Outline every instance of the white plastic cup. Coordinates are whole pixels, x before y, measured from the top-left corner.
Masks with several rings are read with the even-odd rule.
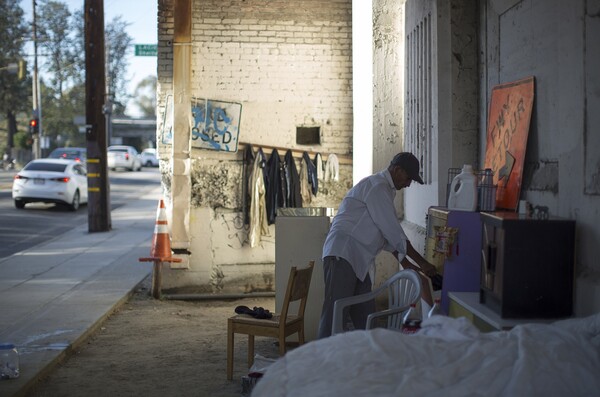
[[[518,213],[524,215],[528,214],[528,202],[525,200],[520,200],[519,203],[518,209]]]

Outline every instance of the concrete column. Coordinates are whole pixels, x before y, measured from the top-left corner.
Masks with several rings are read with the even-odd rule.
[[[191,106],[191,58],[192,48],[191,37],[192,15],[191,0],[175,0],[174,7],[173,72],[174,128],[172,147],[172,173],[171,192],[172,230],[171,234],[172,248],[175,254],[183,260],[181,264],[172,264],[171,267],[189,267],[190,230],[189,226],[190,218],[191,187],[190,168],[190,137],[192,125]]]
[[[372,0],[352,0],[352,48],[353,56],[352,60],[353,68],[353,165],[353,183],[355,184],[373,172],[373,48]]]

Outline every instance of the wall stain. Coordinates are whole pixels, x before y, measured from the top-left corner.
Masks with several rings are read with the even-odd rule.
[[[537,162],[529,162],[524,164],[524,168],[522,186],[523,190],[537,191],[550,192],[554,194],[558,194],[559,184],[558,179],[559,163],[555,160],[541,160]]]
[[[191,173],[191,206],[197,208],[202,207],[206,207],[214,209],[219,208],[225,208],[239,210],[241,209],[241,166],[236,162],[206,162],[194,161]]]

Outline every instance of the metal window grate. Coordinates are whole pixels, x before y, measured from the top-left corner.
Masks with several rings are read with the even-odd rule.
[[[432,86],[431,82],[432,72],[432,61],[431,17],[428,13],[407,36],[406,41],[406,125],[404,145],[404,150],[412,152],[420,160],[424,181],[427,185],[432,182]]]

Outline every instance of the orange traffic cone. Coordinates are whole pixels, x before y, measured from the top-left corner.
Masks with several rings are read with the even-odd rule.
[[[165,205],[163,200],[161,199],[158,206],[157,215],[151,249],[150,256],[153,257],[166,258],[171,257],[171,253],[170,238],[168,230]]]
[[[164,201],[161,199],[158,206],[157,215],[151,249],[150,256],[149,258],[139,258],[140,261],[152,261],[175,262],[181,262],[181,258],[173,258],[171,253],[170,238],[168,230],[166,212]]]
[[[168,230],[165,205],[163,200],[161,199],[158,206],[157,215],[151,249],[150,257],[144,258],[139,258],[139,261],[144,262],[154,261],[152,287],[152,295],[156,298],[160,298],[161,280],[162,267],[161,266],[162,262],[181,262],[182,258],[176,258],[172,257],[169,232]]]

